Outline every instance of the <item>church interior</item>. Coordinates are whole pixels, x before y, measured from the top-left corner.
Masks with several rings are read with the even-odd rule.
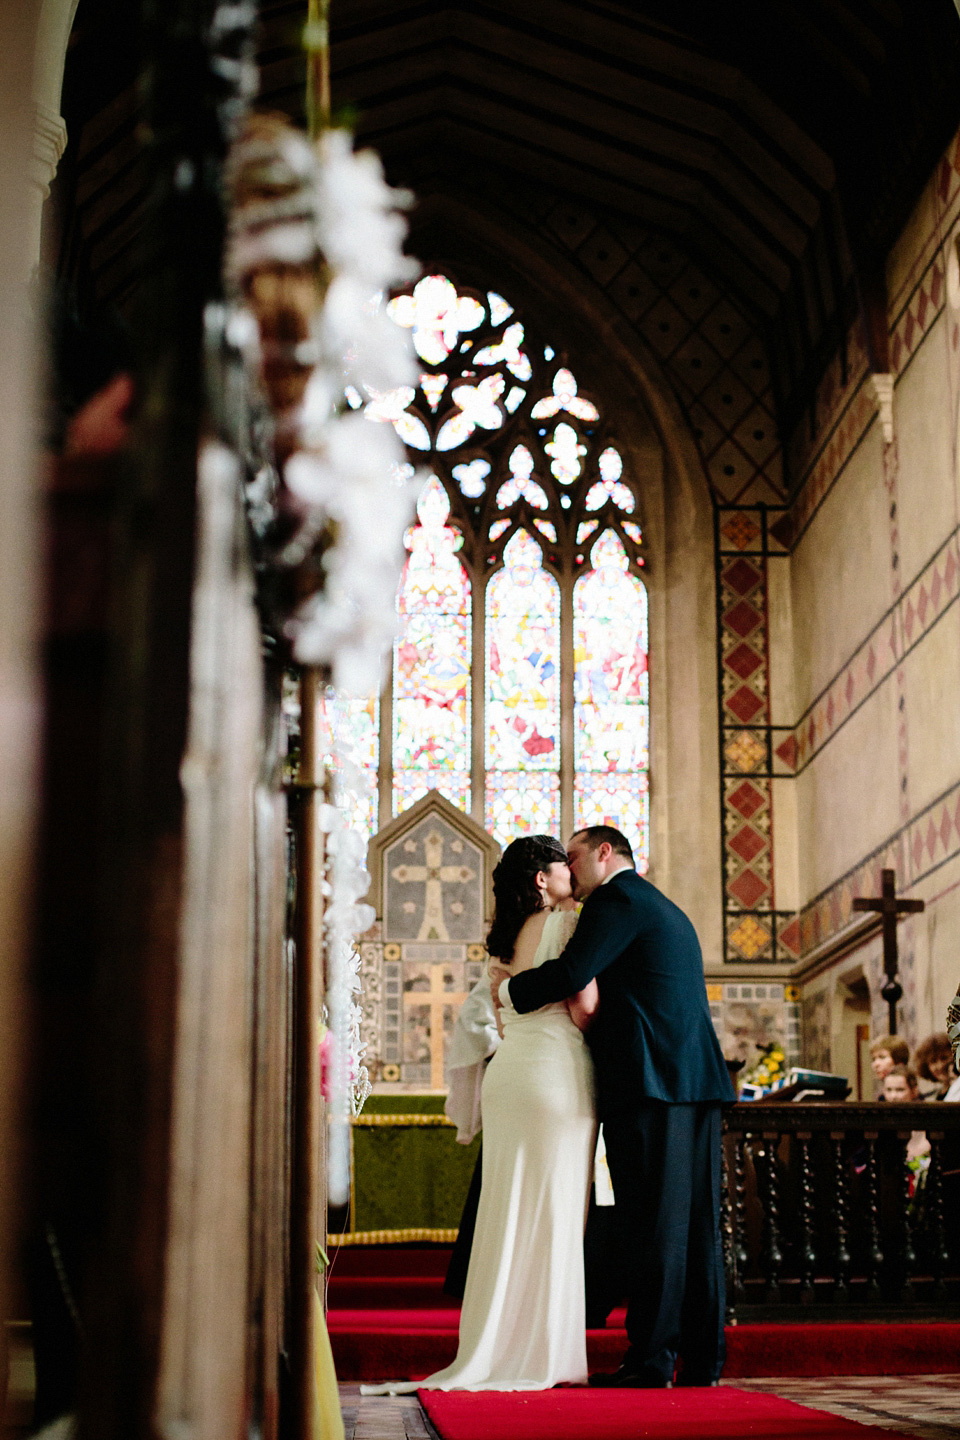
[[[0,921],[0,1404],[10,1436],[89,1440],[561,1440],[672,1436],[960,1437],[960,1104],[947,1030],[960,977],[960,0],[588,0],[21,0],[0,10],[0,496]],[[486,987],[493,869],[515,837],[620,828],[640,872],[694,922],[713,1027],[741,1098],[724,1113],[722,1224],[728,1367],[715,1393],[618,1394],[600,1414],[594,1392],[362,1397],[360,1383],[423,1377],[456,1354],[459,1300],[449,1288],[481,1164],[479,1089],[460,1120],[468,1000]],[[586,1226],[590,1366],[616,1363],[626,1334],[600,1156]]]

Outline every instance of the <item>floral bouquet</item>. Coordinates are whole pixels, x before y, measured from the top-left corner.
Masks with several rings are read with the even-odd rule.
[[[784,1051],[779,1042],[773,1041],[761,1047],[758,1057],[740,1078],[740,1086],[751,1085],[759,1087],[766,1093],[784,1075],[786,1067],[786,1059]]]

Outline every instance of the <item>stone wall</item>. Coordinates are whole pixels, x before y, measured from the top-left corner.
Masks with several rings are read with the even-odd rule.
[[[849,338],[846,372],[838,355],[819,388],[815,432],[792,437],[787,453],[802,483],[786,519],[791,541],[790,556],[771,565],[781,664],[773,691],[774,723],[785,726],[776,750],[791,778],[776,781],[774,804],[781,898],[799,905],[808,1049],[823,1058],[819,995],[829,995],[833,1063],[850,1062],[850,982],[869,984],[873,1029],[886,1028],[886,1011],[878,1001],[880,945],[873,939],[814,974],[815,963],[863,919],[850,910],[854,895],[877,894],[881,867],[895,868],[898,889],[927,901],[926,913],[901,922],[901,970],[906,992],[899,1027],[912,1043],[943,1025],[943,1012],[960,976],[960,503],[956,454],[960,368],[960,287],[954,231],[960,217],[960,138],[937,168],[887,264],[891,370],[894,380],[892,439],[884,436],[873,383],[857,333]]]

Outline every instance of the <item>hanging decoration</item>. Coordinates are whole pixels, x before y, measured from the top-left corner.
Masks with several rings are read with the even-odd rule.
[[[418,381],[409,334],[388,319],[387,292],[415,278],[417,265],[402,253],[409,196],[386,185],[379,159],[370,151],[357,153],[346,130],[322,128],[330,107],[324,72],[310,53],[312,139],[276,115],[253,115],[235,145],[229,172],[233,204],[226,273],[233,304],[225,328],[255,377],[269,412],[274,466],[261,466],[248,489],[252,529],[259,544],[268,622],[297,663],[313,667],[340,692],[364,697],[379,690],[384,660],[396,631],[395,596],[403,565],[403,541],[419,486],[394,427],[373,425],[351,407],[351,396],[385,394]],[[375,917],[362,900],[370,884],[365,867],[366,836],[348,823],[362,805],[363,774],[354,762],[344,726],[332,727],[331,801],[319,810],[328,859],[325,917],[326,999],[330,1032],[326,1068],[332,1121],[328,1181],[331,1202],[344,1203],[349,1193],[349,1116],[358,1112],[371,1088],[361,1057],[357,939]],[[308,49],[325,42],[325,16],[315,4]]]

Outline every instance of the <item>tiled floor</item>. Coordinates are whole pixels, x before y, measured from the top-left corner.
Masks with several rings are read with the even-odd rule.
[[[776,1378],[730,1381],[739,1388],[761,1390],[853,1420],[902,1432],[922,1440],[960,1440],[960,1374],[943,1375],[885,1376],[878,1377]]]
[[[779,1378],[730,1381],[736,1387],[763,1391],[860,1422],[896,1431],[925,1440],[960,1440],[960,1374],[881,1377]],[[435,1434],[414,1396],[392,1397],[361,1397],[357,1385],[342,1385],[341,1394],[347,1440],[434,1440]]]

